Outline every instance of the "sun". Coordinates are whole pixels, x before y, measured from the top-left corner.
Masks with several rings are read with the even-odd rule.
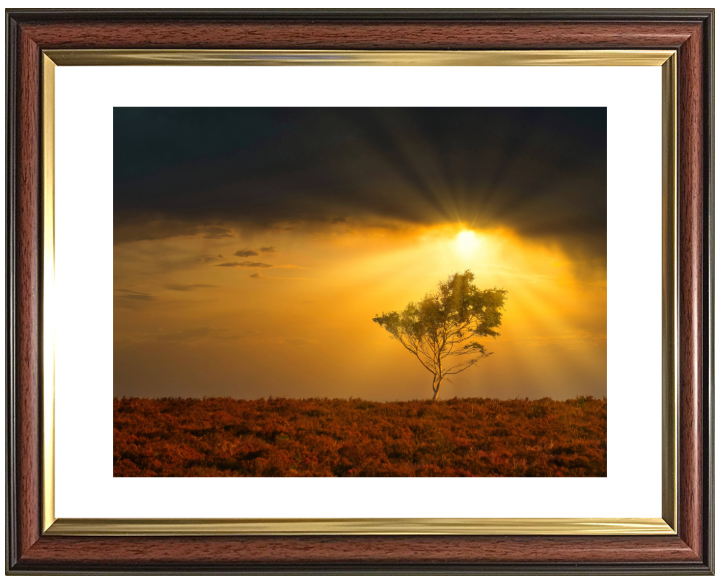
[[[463,230],[458,233],[455,240],[455,244],[456,248],[462,257],[467,258],[473,256],[477,249],[479,244],[479,240],[474,231],[470,230]]]

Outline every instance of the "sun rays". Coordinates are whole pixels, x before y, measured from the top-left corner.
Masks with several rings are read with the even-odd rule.
[[[578,277],[573,261],[557,247],[525,240],[508,230],[476,229],[460,225],[414,227],[400,226],[373,227],[352,223],[340,223],[326,230],[269,230],[249,238],[237,231],[229,238],[186,237],[117,245],[115,255],[116,288],[151,295],[143,300],[118,297],[115,332],[116,342],[130,342],[133,346],[116,348],[116,372],[120,381],[124,372],[159,374],[159,359],[172,357],[179,368],[172,375],[190,387],[193,375],[203,374],[203,394],[231,396],[238,381],[248,382],[243,393],[249,397],[275,395],[346,397],[357,396],[390,399],[417,396],[416,381],[425,381],[408,359],[377,331],[371,321],[374,314],[419,300],[452,273],[473,270],[478,288],[504,288],[509,291],[500,338],[487,340],[487,348],[495,353],[481,368],[456,380],[448,394],[499,397],[603,395],[605,388],[605,295],[604,268],[590,282]],[[280,265],[303,268],[303,282],[265,282],[252,277],[254,270],[216,266],[248,244],[276,247],[263,261],[273,265],[259,276],[296,276]],[[158,396],[166,393],[157,378],[143,382],[136,377],[137,385],[150,386]],[[193,334],[193,338],[168,340],[167,334]],[[169,290],[168,286],[199,287],[203,289]]]

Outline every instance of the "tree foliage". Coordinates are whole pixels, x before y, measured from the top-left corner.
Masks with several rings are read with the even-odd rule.
[[[373,321],[381,326],[419,360],[422,365],[433,375],[433,400],[437,399],[441,384],[450,377],[468,369],[491,354],[478,339],[484,337],[495,337],[500,334],[494,329],[501,325],[503,309],[507,294],[506,290],[497,288],[480,290],[473,284],[474,274],[468,269],[464,274],[457,273],[450,276],[447,281],[440,282],[436,291],[426,295],[419,303],[412,302],[401,312],[392,312],[376,315]]]

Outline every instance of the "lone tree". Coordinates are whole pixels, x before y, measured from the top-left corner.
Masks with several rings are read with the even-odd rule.
[[[500,334],[493,329],[501,325],[502,314],[507,292],[501,289],[480,290],[472,284],[475,275],[469,270],[464,273],[451,275],[447,281],[439,283],[437,291],[427,295],[419,303],[411,303],[401,312],[393,312],[376,315],[373,321],[380,325],[414,355],[433,376],[433,400],[437,400],[442,382],[450,376],[463,372],[491,354],[478,340],[479,337],[490,336],[495,337]]]

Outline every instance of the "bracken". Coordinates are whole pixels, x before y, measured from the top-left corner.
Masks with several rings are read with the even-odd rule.
[[[124,398],[114,399],[114,476],[576,476],[607,476],[607,401],[582,396],[567,401],[518,399],[501,401],[490,399],[468,398],[433,401],[373,402],[361,399],[295,399],[277,398],[246,400],[223,398],[186,399],[170,398],[156,399]]]

